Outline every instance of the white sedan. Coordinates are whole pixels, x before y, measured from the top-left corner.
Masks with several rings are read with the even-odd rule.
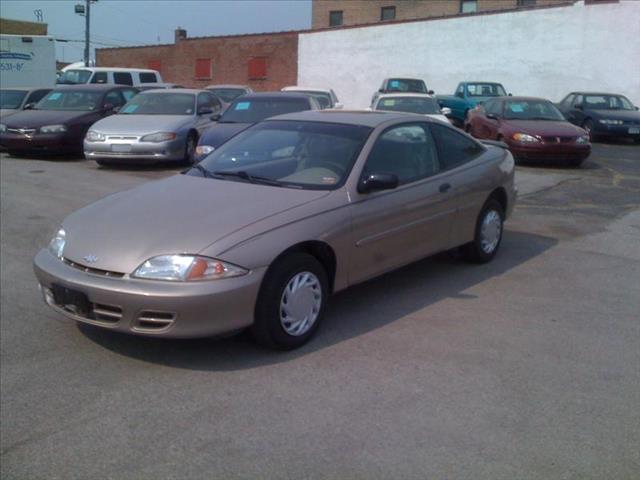
[[[375,101],[372,110],[377,110],[412,113],[424,115],[447,123],[452,123],[446,116],[451,114],[451,110],[447,107],[441,108],[437,101],[432,95],[416,93],[392,93],[390,94],[380,94]]]

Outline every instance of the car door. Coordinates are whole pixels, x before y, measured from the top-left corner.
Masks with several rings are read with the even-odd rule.
[[[487,180],[491,166],[486,162],[481,161],[486,148],[474,140],[452,128],[434,123],[429,126],[437,148],[440,170],[447,173],[447,183],[451,185],[451,192],[455,200],[456,213],[452,220],[451,234],[446,248],[452,248],[468,242],[473,239],[477,217],[490,192],[491,183]]]
[[[353,253],[350,257],[350,281],[355,283],[445,249],[450,239],[450,229],[455,213],[455,202],[448,175],[440,173],[436,147],[427,123],[412,122],[395,125],[382,132],[377,139],[360,174],[360,180],[373,173],[392,173],[399,177],[399,185],[395,189],[356,194],[351,205]]]
[[[489,139],[495,139],[499,136],[501,102],[497,100],[490,100],[480,107],[480,111],[474,115],[474,123],[472,131],[473,135],[478,138]]]

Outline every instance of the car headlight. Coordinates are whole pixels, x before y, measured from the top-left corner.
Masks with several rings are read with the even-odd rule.
[[[195,152],[197,157],[207,155],[214,151],[215,147],[208,145],[197,145]]]
[[[66,233],[64,229],[60,228],[51,240],[48,247],[50,252],[58,258],[62,258],[64,249],[66,242]]]
[[[68,128],[64,125],[60,124],[56,124],[54,125],[49,125],[40,127],[40,132],[43,133],[59,133],[66,132]]]
[[[524,143],[537,143],[541,140],[531,135],[524,133],[516,133],[512,135],[512,138],[517,141]]]
[[[599,122],[606,125],[622,125],[623,123],[623,121],[621,120],[609,119],[600,119]]]
[[[577,136],[576,143],[579,144],[585,144],[589,143],[590,139],[591,138],[587,135],[583,135],[578,137]]]
[[[101,142],[106,140],[106,135],[102,133],[91,130],[89,130],[86,135],[86,140],[90,142]]]
[[[140,141],[145,142],[160,142],[173,140],[177,137],[176,133],[172,132],[161,132],[157,133],[146,135],[140,138]]]
[[[7,131],[7,128],[5,124],[0,124],[0,132],[4,133],[5,132]]]
[[[189,281],[212,280],[240,276],[249,273],[246,269],[212,258],[194,255],[163,255],[150,258],[137,268],[131,276],[145,279],[178,281]]]

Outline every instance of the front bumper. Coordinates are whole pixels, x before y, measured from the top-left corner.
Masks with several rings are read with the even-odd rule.
[[[36,153],[49,154],[78,152],[80,149],[80,140],[74,137],[67,132],[42,134],[38,133],[31,136],[9,132],[3,132],[0,136],[0,145],[10,151],[35,154]]]
[[[527,160],[554,161],[552,160],[567,161],[580,161],[585,159],[591,154],[591,144],[582,145],[572,144],[567,145],[559,144],[547,144],[543,143],[535,145],[525,145],[512,143],[508,143],[509,149],[517,159]]]
[[[54,310],[74,320],[126,333],[173,338],[187,338],[219,335],[249,326],[253,321],[255,303],[266,267],[254,270],[244,276],[211,281],[193,282],[176,282],[143,280],[126,277],[116,278],[94,273],[88,273],[77,266],[70,266],[43,249],[34,258],[34,268],[45,302]],[[52,291],[53,284],[84,293],[89,301],[89,313],[79,313],[74,309],[57,304]]]
[[[603,124],[599,122],[595,122],[593,132],[598,135],[607,137],[626,138],[636,139],[640,138],[640,124],[634,125],[611,125]]]
[[[158,161],[180,161],[184,159],[185,153],[185,139],[177,139],[165,142],[141,142],[136,140],[129,143],[120,142],[118,143],[106,141],[104,142],[89,142],[85,140],[83,144],[85,157],[88,159],[99,160],[109,160],[113,162],[127,162],[133,160],[153,162]]]

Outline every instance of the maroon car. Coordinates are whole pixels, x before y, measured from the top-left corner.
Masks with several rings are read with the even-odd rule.
[[[57,87],[38,102],[33,108],[19,112],[3,120],[0,126],[0,145],[6,148],[10,154],[29,154],[46,153],[50,154],[67,153],[82,153],[84,136],[91,125],[100,119],[115,112],[138,92],[134,87],[103,84],[92,85],[70,85]]]
[[[559,160],[578,167],[589,155],[591,150],[589,136],[585,130],[568,122],[552,102],[544,99],[525,97],[500,97],[488,101],[469,112],[465,125],[465,130],[476,138],[502,141],[507,144],[514,157],[521,160]]]

